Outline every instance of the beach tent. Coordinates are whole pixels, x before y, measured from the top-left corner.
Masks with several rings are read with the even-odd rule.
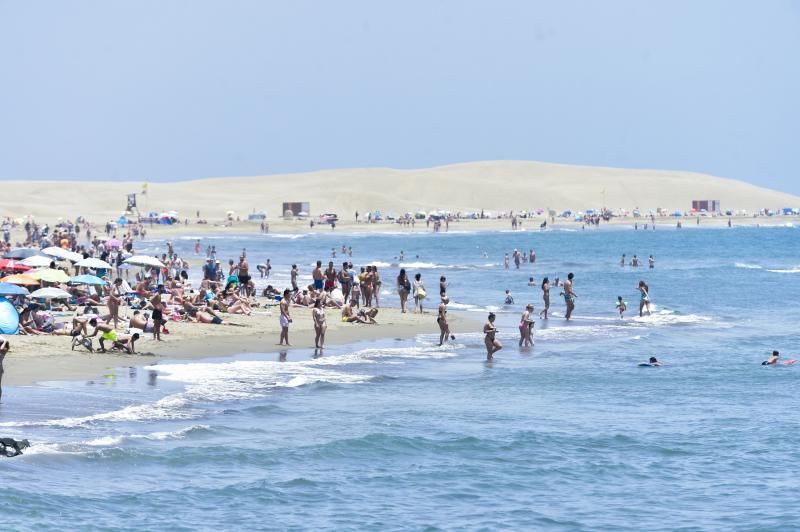
[[[3,297],[0,297],[0,334],[14,335],[18,333],[19,327],[19,315],[13,304]]]

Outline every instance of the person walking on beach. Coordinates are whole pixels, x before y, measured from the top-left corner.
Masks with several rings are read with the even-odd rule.
[[[119,318],[119,308],[123,301],[122,284],[123,280],[120,278],[116,278],[112,286],[107,302],[108,310],[114,323],[114,328],[118,327]]]
[[[574,291],[573,284],[574,275],[571,271],[567,276],[567,280],[563,284],[563,292],[560,293],[565,297],[566,309],[565,319],[570,321],[575,306],[574,301],[577,296]]]
[[[290,314],[290,298],[291,292],[289,289],[285,289],[279,305],[280,312],[279,323],[281,327],[280,338],[279,345],[285,345],[290,346],[289,339],[289,325],[292,321]]]
[[[535,310],[533,304],[528,304],[521,317],[519,328],[520,332],[519,347],[527,347],[535,345],[532,338],[532,333],[535,322],[531,317],[531,313]]]
[[[484,340],[487,351],[487,361],[492,360],[493,358],[493,354],[502,349],[502,343],[496,338],[497,328],[493,325],[496,317],[494,313],[490,313],[488,316],[488,320],[483,329],[485,336]]]
[[[448,337],[453,340],[455,340],[455,336],[451,334],[449,327],[449,323],[447,319],[447,304],[449,303],[449,299],[446,295],[442,295],[440,304],[438,310],[437,322],[440,329],[440,341],[439,346],[441,346],[447,341]]]
[[[423,312],[423,301],[427,294],[423,283],[421,280],[421,274],[418,272],[415,276],[415,280],[413,290],[414,297],[415,303],[415,311],[418,311],[421,315]]]
[[[549,278],[545,277],[542,282],[541,287],[543,294],[544,309],[540,313],[540,318],[547,320],[548,318],[548,313],[550,305],[550,289]]]
[[[397,291],[400,299],[401,313],[407,313],[407,301],[411,291],[411,284],[404,268],[401,268],[397,280]]]
[[[640,295],[639,316],[642,317],[645,306],[649,317],[651,314],[651,302],[649,294],[649,287],[643,280],[639,280],[638,289],[640,291]]]
[[[321,350],[324,346],[325,334],[327,328],[326,321],[325,312],[320,299],[316,299],[314,305],[312,312],[312,316],[315,330],[315,347]]]

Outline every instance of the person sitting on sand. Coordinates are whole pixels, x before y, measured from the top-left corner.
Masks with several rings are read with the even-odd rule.
[[[140,310],[135,310],[133,315],[130,319],[128,324],[129,328],[141,330],[143,332],[152,332],[153,326],[148,320],[148,314],[142,314]]]
[[[779,351],[775,350],[774,350],[771,355],[767,360],[762,362],[762,365],[773,365],[773,366],[777,365],[777,363],[779,359]]]
[[[351,299],[348,305],[343,305],[341,317],[342,322],[351,323],[370,323],[368,317],[367,318],[368,313],[366,310],[362,309],[357,312],[355,310],[356,301]],[[374,315],[377,315],[377,309],[370,309],[371,311],[375,311],[372,321],[374,324]]]
[[[369,324],[377,324],[375,318],[379,312],[379,308],[361,308],[358,312],[358,316],[361,320],[362,323]]]

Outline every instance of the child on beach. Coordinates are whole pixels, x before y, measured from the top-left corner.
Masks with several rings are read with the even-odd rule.
[[[616,304],[616,306],[619,312],[620,319],[624,319],[624,313],[627,309],[627,307],[626,303],[623,299],[622,296],[618,296]]]

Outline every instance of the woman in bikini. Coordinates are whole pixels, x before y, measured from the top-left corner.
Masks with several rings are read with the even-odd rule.
[[[496,317],[494,313],[490,313],[488,316],[488,320],[483,329],[485,336],[485,340],[484,340],[487,351],[487,360],[493,360],[493,354],[502,349],[502,343],[496,338],[497,328],[493,325]]]
[[[648,315],[649,317],[651,314],[651,302],[649,294],[649,288],[647,284],[641,279],[638,285],[638,289],[640,292],[640,297],[639,314],[642,318],[644,309],[646,306]]]
[[[519,347],[528,347],[533,345],[532,334],[532,329],[535,323],[530,314],[533,312],[534,308],[532,304],[528,304],[521,317],[519,328],[520,332]]]
[[[373,292],[375,303],[375,308],[379,308],[379,295],[382,282],[380,278],[380,273],[379,275],[377,266],[372,266],[373,282]]]
[[[120,319],[119,316],[119,308],[123,300],[122,287],[122,278],[116,278],[111,288],[107,302],[107,306],[115,327],[116,328]]]
[[[449,299],[446,295],[442,295],[440,304],[438,310],[437,322],[440,329],[440,341],[439,346],[442,346],[448,338],[455,340],[455,336],[451,334],[447,317],[447,304],[449,303]]]
[[[315,334],[315,347],[320,349],[324,347],[325,333],[327,328],[326,321],[325,312],[320,300],[318,299],[314,302],[314,307],[312,311],[312,316],[314,324]]]
[[[401,309],[402,314],[407,312],[407,305],[408,297],[410,293],[411,289],[411,285],[406,273],[405,269],[401,269],[397,278],[397,291],[400,299]]]
[[[540,313],[540,318],[548,319],[548,314],[550,303],[550,289],[549,278],[545,277],[542,282],[541,287],[543,294],[544,309]]]

